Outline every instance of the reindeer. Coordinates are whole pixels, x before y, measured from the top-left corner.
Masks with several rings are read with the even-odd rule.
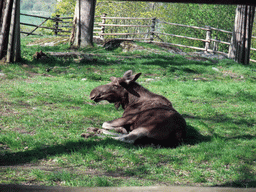
[[[111,138],[128,143],[135,143],[135,142],[145,138],[154,143],[167,146],[177,146],[182,142],[186,135],[186,123],[184,119],[173,107],[171,102],[163,96],[153,93],[137,83],[136,80],[140,77],[141,73],[133,75],[131,70],[125,72],[122,78],[112,77],[110,78],[111,82],[105,85],[98,86],[91,91],[90,95],[90,99],[96,102],[106,100],[110,103],[114,103],[117,110],[121,105],[124,110],[123,117],[115,119],[111,121],[104,122],[102,126],[101,133],[110,134],[117,136]],[[113,129],[116,130],[122,130],[123,134],[114,134],[108,131]]]

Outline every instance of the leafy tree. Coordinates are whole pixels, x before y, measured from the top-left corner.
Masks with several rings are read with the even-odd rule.
[[[57,0],[46,0],[42,1],[36,0],[21,0],[21,10],[32,11],[46,11],[44,12],[54,11],[55,3],[56,5]]]
[[[162,19],[169,22],[177,23],[194,26],[204,27],[208,25],[209,26],[216,28],[232,31],[233,29],[235,14],[236,6],[224,5],[218,5],[196,4],[180,4],[174,3],[176,4],[168,4],[165,12],[163,15]],[[195,37],[205,39],[206,33],[205,31],[201,30],[175,26],[167,26],[163,29],[166,33],[177,34],[191,37]],[[200,47],[205,47],[203,42],[184,39],[177,38],[173,37],[174,38],[169,38],[169,41],[182,44]],[[230,41],[231,35],[226,35],[228,34],[222,32],[212,31],[212,38],[216,38],[226,42]],[[225,49],[227,52],[228,46],[227,45],[219,44],[219,50],[223,51]]]
[[[59,1],[55,6],[55,15],[58,14],[63,16],[64,15],[73,15],[74,13],[75,8],[76,0],[61,0],[63,1]]]

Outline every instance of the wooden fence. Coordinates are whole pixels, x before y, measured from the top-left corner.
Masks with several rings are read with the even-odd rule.
[[[161,43],[169,45],[187,48],[203,51],[207,53],[216,53],[224,55],[228,57],[229,56],[227,52],[217,51],[218,43],[223,44],[230,46],[230,42],[223,41],[212,37],[213,30],[214,31],[222,32],[230,35],[231,38],[233,32],[225,30],[216,28],[210,26],[200,27],[161,21],[155,18],[145,18],[123,17],[107,17],[106,13],[101,16],[95,16],[95,20],[94,27],[94,37],[99,38],[103,40],[108,37],[123,40],[135,40],[139,41]],[[48,29],[54,31],[55,35],[63,36],[62,32],[69,33],[71,32],[66,30],[68,28],[72,28],[72,21],[73,17],[61,17],[58,15],[52,18],[33,15],[23,14],[21,12],[21,15],[40,18],[45,20],[41,24],[37,25],[24,23],[21,23],[21,25],[27,25],[35,28],[30,32],[20,32],[29,35],[35,35],[34,31],[39,28],[43,28]],[[157,25],[168,25],[196,29],[205,31],[205,38],[203,39],[175,34],[164,33],[157,29]],[[204,42],[204,47],[198,47],[167,42],[163,42],[159,36],[165,36],[174,37]],[[129,32],[106,32],[108,28],[135,28],[139,29],[140,28],[146,29],[147,32]],[[128,20],[147,21],[147,24],[120,24],[107,22],[107,20],[120,20],[124,21]],[[47,20],[52,20],[55,26],[49,27],[42,26]],[[68,24],[66,26],[60,25],[60,23]],[[256,48],[251,48],[251,51],[256,51]],[[256,60],[250,59],[251,62],[256,62]],[[251,37],[256,39],[256,35]],[[136,38],[135,36],[141,36]],[[119,37],[122,36],[122,38]]]
[[[20,22],[20,25],[23,25],[33,27],[34,29],[30,32],[21,31],[21,33],[28,35],[26,36],[33,35],[39,35],[41,34],[36,34],[35,31],[40,28],[47,29],[54,32],[54,34],[60,36],[65,36],[60,33],[70,33],[72,32],[66,29],[71,28],[72,28],[72,21],[73,17],[60,17],[60,15],[56,15],[56,17],[47,17],[35,15],[20,13],[20,15],[31,17],[39,18],[44,20],[38,25],[33,24]],[[52,20],[54,24],[52,27],[44,26],[43,26],[48,20]],[[61,24],[66,24],[64,25],[59,25]],[[69,35],[64,35],[66,36],[68,36]]]
[[[146,40],[153,41],[154,37],[155,25],[156,18],[142,18],[124,17],[107,17],[106,14],[102,14],[104,15],[100,17],[102,20],[102,22],[95,22],[94,33],[99,35],[94,37],[104,39],[104,36],[127,36],[125,37],[127,38],[117,38],[115,39],[134,40],[141,40],[145,41]],[[138,32],[130,33],[132,32],[122,33],[106,33],[105,31],[106,27],[119,27],[138,28],[149,28],[149,31],[147,32]],[[108,19],[113,20],[113,19],[118,20],[146,20],[151,21],[151,24],[144,25],[132,24],[134,25],[128,24],[130,25],[124,24],[106,24],[106,20]],[[133,35],[141,35],[146,36],[143,38],[131,38],[127,37]]]
[[[212,38],[212,32],[215,31],[222,32],[230,35],[231,38],[233,32],[225,30],[216,28],[209,26],[201,27],[172,23],[167,22],[158,20],[155,18],[142,18],[120,17],[107,17],[105,13],[104,15],[100,17],[102,20],[101,24],[96,22],[94,33],[99,35],[98,37],[102,39],[107,36],[126,36],[125,38],[118,38],[116,39],[131,40],[141,40],[145,42],[149,42],[162,43],[170,45],[198,50],[206,52],[222,54],[228,57],[230,53],[218,51],[218,43],[223,44],[230,46],[230,42],[223,41],[216,38]],[[168,25],[184,27],[188,28],[197,29],[205,31],[205,39],[198,38],[179,35],[175,34],[164,33],[156,29],[156,24],[164,24]],[[160,35],[175,37],[192,40],[195,41],[199,41],[204,42],[205,46],[203,47],[197,47],[167,42],[156,41],[156,38],[160,39],[159,36]],[[134,27],[138,27],[148,28],[148,33],[105,33],[106,27],[130,27],[130,28]],[[106,19],[127,20],[147,20],[151,21],[151,24],[145,25],[130,25],[110,24],[106,24]],[[127,37],[127,36],[131,35],[145,35],[145,38],[131,38]],[[251,48],[251,51],[256,51],[256,48]],[[250,59],[251,62],[256,62],[256,60]],[[256,35],[251,37],[256,39]],[[210,46],[212,42],[214,46]],[[214,47],[211,50],[210,47]]]
[[[215,39],[212,39],[211,36],[212,30],[215,30],[227,33],[232,34],[232,32],[207,26],[208,27],[202,27],[192,26],[174,23],[171,23],[158,20],[158,23],[184,27],[203,30],[206,31],[206,38],[202,39],[173,34],[164,33],[162,32],[158,32],[154,29],[156,29],[155,23],[156,25],[156,18],[141,18],[119,17],[110,17],[102,16],[101,19],[102,19],[102,23],[95,23],[102,28],[94,28],[94,33],[98,34],[100,36],[95,36],[102,39],[106,36],[118,36],[141,35],[145,35],[145,38],[117,38],[115,39],[126,40],[142,40],[146,42],[155,42],[160,43],[157,41],[153,41],[156,39],[153,37],[157,37],[160,35],[169,36],[188,39],[191,40],[201,41],[205,43],[205,47],[203,48],[197,47],[178,44],[173,43],[163,42],[166,44],[187,48],[204,51],[207,52],[214,52],[227,55],[227,53],[220,52],[216,50],[217,48],[216,43],[221,43],[225,44],[230,45],[230,43]],[[148,33],[105,33],[105,28],[107,27],[146,27],[150,29]],[[149,25],[127,25],[109,24],[105,24],[105,23],[107,19],[132,20],[130,19],[137,20],[151,20],[153,24]],[[211,42],[215,42],[214,48],[211,51],[210,47]],[[148,35],[150,35],[150,38],[147,38]],[[101,30],[102,31],[97,31],[97,30]]]

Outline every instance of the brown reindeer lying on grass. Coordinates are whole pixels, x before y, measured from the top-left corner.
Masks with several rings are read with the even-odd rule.
[[[124,110],[123,117],[103,123],[101,133],[110,134],[117,136],[111,138],[128,143],[135,143],[138,141],[147,141],[166,146],[176,146],[182,142],[186,135],[186,123],[184,119],[172,106],[171,102],[163,96],[152,93],[137,83],[135,81],[140,77],[141,73],[133,75],[131,70],[125,72],[122,78],[110,77],[112,82],[105,85],[99,86],[92,90],[89,97],[96,102],[106,100],[114,104],[117,109],[121,105]],[[114,134],[108,131],[106,131],[111,129],[122,130],[124,134]]]

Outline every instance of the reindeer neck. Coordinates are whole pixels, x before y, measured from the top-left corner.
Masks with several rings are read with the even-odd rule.
[[[124,109],[128,107],[129,106],[136,105],[140,103],[150,102],[156,106],[165,106],[172,107],[172,103],[169,100],[162,96],[151,92],[142,86],[136,83],[133,83],[135,84],[131,87],[133,88],[132,90],[134,91],[127,91],[128,93],[128,100],[127,104]],[[134,94],[135,93],[137,94]]]
[[[128,102],[129,104],[127,105],[131,105],[140,101],[140,100],[144,100],[152,97],[154,94],[142,86],[137,83],[133,83],[131,87],[128,90],[127,88],[128,92]]]

